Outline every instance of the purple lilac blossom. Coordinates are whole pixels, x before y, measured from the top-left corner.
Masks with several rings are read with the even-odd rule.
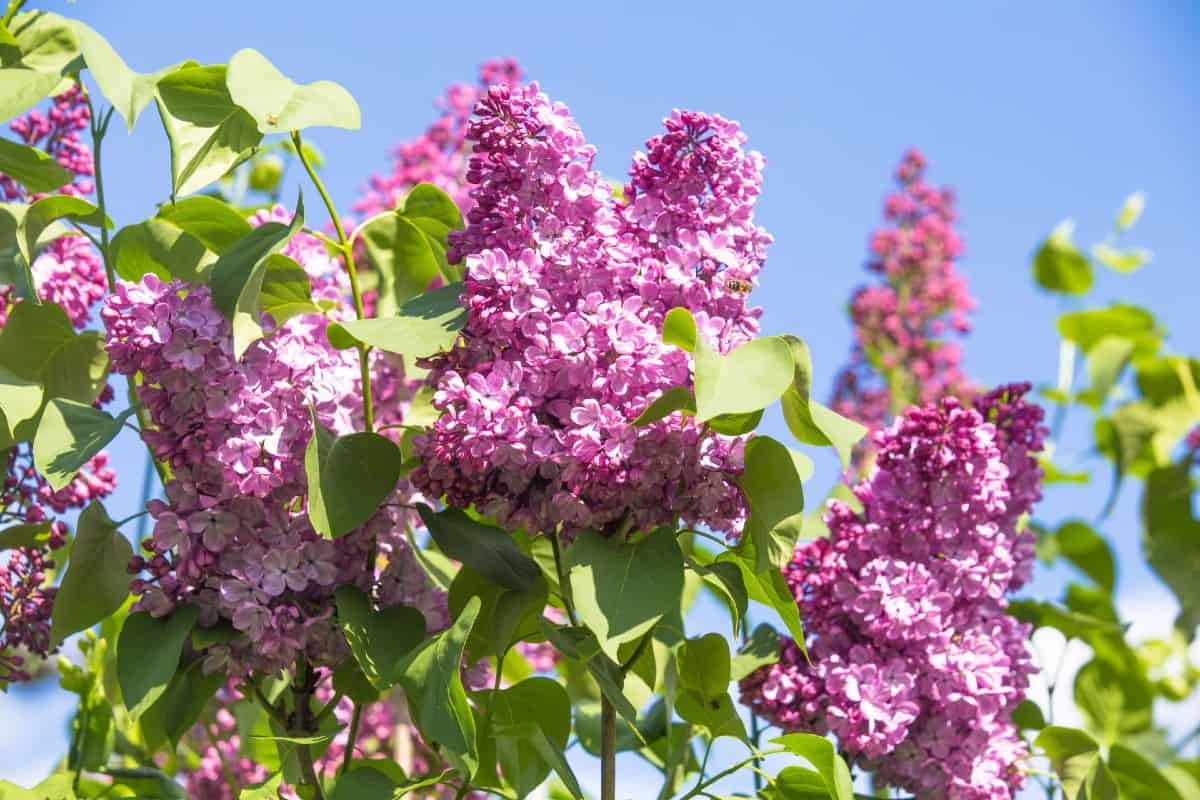
[[[1034,554],[1032,532],[1022,529],[1021,519],[1040,497],[1041,470],[1035,458],[1045,435],[1041,408],[1024,400],[1028,384],[1002,387],[977,399],[972,409],[953,398],[910,409],[874,437],[878,455],[873,472],[853,489],[863,511],[835,499],[825,518],[831,536],[800,544],[784,572],[805,621],[810,664],[792,640],[783,641],[779,661],[742,680],[742,701],[783,729],[835,734],[843,751],[885,783],[914,792],[918,797],[951,800],[1009,800],[1025,780],[1018,762],[1028,754],[1009,715],[1024,698],[1034,668],[1025,643],[1029,628],[1006,614],[1006,595],[1030,579]]]
[[[954,227],[957,217],[954,192],[925,182],[926,160],[920,150],[907,150],[895,174],[899,189],[885,198],[884,225],[871,235],[869,269],[881,276],[883,284],[858,288],[849,303],[856,339],[849,363],[836,378],[833,405],[838,412],[879,430],[894,413],[911,403],[930,403],[944,396],[967,397],[972,387],[960,369],[961,350],[957,342],[946,340],[947,334],[966,334],[970,329],[968,314],[975,306],[962,275],[955,270],[955,262],[962,254],[963,244]]]
[[[552,102],[534,85],[493,87],[479,102],[467,136],[475,144],[467,173],[473,201],[465,230],[451,233],[451,260],[465,259],[464,303],[469,315],[459,345],[428,363],[439,420],[416,445],[423,464],[413,472],[413,483],[429,496],[445,496],[451,506],[475,506],[504,525],[536,532],[604,528],[629,522],[643,530],[680,518],[733,534],[739,532],[747,510],[734,480],[742,468],[743,439],[712,434],[680,412],[640,428],[631,423],[665,390],[691,383],[691,355],[660,340],[665,312],[680,305],[694,313],[701,334],[717,350],[726,352],[756,334],[760,310],[749,307],[740,284],[753,285],[771,237],[752,223],[764,160],[743,148],[745,138],[736,124],[714,115],[676,111],[665,122],[666,132],[647,141],[647,152],[637,154],[621,199],[592,166],[595,153],[564,105]]]
[[[330,319],[348,315],[344,274],[317,238],[300,233],[283,250],[309,273],[314,299],[340,304],[329,316],[311,314],[293,317],[277,328],[264,316],[269,335],[252,344],[239,362],[233,355],[230,323],[216,309],[208,289],[146,276],[138,283],[120,282],[103,307],[107,348],[116,371],[143,376],[138,394],[156,428],[143,433],[148,445],[173,471],[164,500],[149,504],[154,530],[130,569],[148,573],[132,582],[138,608],[162,616],[180,602],[196,606],[205,627],[226,620],[244,636],[209,649],[205,667],[242,675],[252,669],[271,673],[291,665],[302,652],[316,665],[334,665],[348,657],[347,645],[332,615],[331,595],[339,585],[355,585],[384,602],[417,605],[432,631],[446,625],[445,596],[429,597],[420,568],[410,555],[403,531],[411,523],[412,488],[402,480],[388,504],[361,528],[333,542],[316,534],[299,502],[306,494],[303,454],[311,435],[310,407],[324,426],[342,435],[362,427],[357,354],[331,348],[324,333]],[[378,418],[383,424],[400,422],[415,387],[390,356],[377,352],[372,359],[372,381],[379,390]],[[290,213],[279,207],[256,214],[250,222],[288,221]],[[386,561],[379,576],[367,557],[373,546]]]

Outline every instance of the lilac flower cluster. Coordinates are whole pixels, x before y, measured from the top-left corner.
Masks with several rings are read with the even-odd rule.
[[[523,79],[522,70],[514,59],[499,59],[486,62],[480,66],[477,84],[456,83],[448,87],[443,98],[436,103],[441,113],[422,135],[395,146],[393,163],[390,174],[370,176],[367,193],[352,206],[355,214],[364,219],[378,213],[392,209],[403,195],[420,183],[430,183],[446,191],[464,212],[470,208],[471,201],[465,176],[469,154],[467,128],[473,107],[492,85],[513,84]]]
[[[965,334],[969,329],[968,313],[975,307],[963,277],[955,271],[955,260],[962,254],[962,242],[954,227],[956,217],[954,192],[925,182],[926,158],[913,148],[905,153],[896,173],[899,189],[885,198],[885,224],[872,235],[869,269],[883,276],[883,285],[862,287],[855,292],[850,305],[856,340],[849,365],[837,377],[833,408],[875,429],[884,426],[890,416],[910,403],[929,403],[949,395],[963,397],[970,392],[970,384],[960,369],[961,351],[956,342],[944,340],[947,333]]]
[[[0,685],[30,678],[27,657],[44,657],[50,652],[49,623],[56,588],[46,585],[50,570],[55,568],[54,552],[67,541],[68,525],[54,518],[111,494],[115,486],[115,475],[104,452],[92,458],[67,486],[55,492],[35,470],[30,445],[18,444],[5,453],[6,470],[0,504],[5,525],[48,524],[45,543],[14,548],[0,554]],[[35,293],[43,301],[61,305],[74,326],[81,329],[88,323],[92,306],[103,296],[107,282],[100,258],[82,236],[66,236],[50,242],[31,265]],[[89,126],[90,115],[81,91],[73,88],[53,98],[51,107],[46,113],[35,109],[9,125],[27,145],[43,149],[77,177],[59,191],[79,197],[93,191],[91,152],[78,133]],[[0,192],[6,201],[31,202],[37,199],[10,177],[0,173]],[[20,302],[10,285],[0,287],[0,329],[4,326],[15,303]],[[113,394],[106,387],[98,402],[108,402]]]
[[[343,434],[361,427],[359,372],[355,353],[331,349],[324,333],[330,319],[320,315],[298,315],[250,346],[240,361],[234,359],[230,324],[214,306],[208,288],[162,281],[150,274],[137,283],[120,283],[102,308],[108,351],[117,372],[142,375],[138,394],[156,428],[143,434],[156,456],[170,466],[173,477],[166,487],[166,501],[152,501],[153,535],[144,543],[148,558],[136,557],[130,571],[148,573],[131,584],[140,608],[162,616],[180,602],[198,607],[202,626],[226,620],[245,636],[209,650],[207,670],[222,668],[237,676],[253,669],[271,673],[289,665],[303,652],[315,665],[340,663],[349,653],[332,615],[331,597],[337,585],[352,584],[373,592],[377,565],[368,560],[373,547],[387,560],[380,582],[387,601],[420,606],[432,628],[445,624],[444,598],[432,598],[403,538],[410,512],[395,505],[411,501],[407,486],[398,486],[394,500],[362,528],[333,542],[314,533],[300,503],[306,492],[303,452],[312,434],[310,407],[324,426]],[[344,297],[343,277],[319,240],[300,233],[283,250],[308,270],[315,298],[337,302]],[[382,423],[400,421],[413,388],[393,362],[380,354],[371,368],[388,401],[376,410]],[[254,216],[252,223],[288,219],[287,211],[277,209]]]
[[[631,424],[664,390],[690,384],[691,356],[661,342],[661,323],[671,307],[684,306],[694,314],[702,337],[723,353],[757,333],[759,310],[747,307],[746,294],[755,281],[771,237],[752,223],[764,159],[743,149],[745,138],[736,124],[713,115],[676,111],[635,160],[622,199],[592,167],[595,153],[564,105],[552,102],[532,85],[493,87],[478,104],[467,135],[475,143],[467,174],[474,202],[465,231],[451,233],[451,260],[465,259],[464,301],[469,317],[458,346],[430,362],[435,407],[445,412],[417,446],[422,462],[411,478],[422,491],[457,506],[474,505],[503,524],[536,532],[589,528],[599,530],[625,522],[646,530],[676,517],[731,533],[739,530],[745,515],[744,499],[732,481],[741,470],[742,440],[712,434],[679,413],[640,428]]]
[[[88,144],[80,138],[80,132],[88,128],[91,116],[83,90],[74,85],[52,99],[50,108],[44,113],[37,108],[10,122],[10,128],[26,145],[41,148],[67,170],[76,176],[72,182],[59,189],[59,193],[81,197],[93,193],[94,185],[91,177],[94,173],[92,154]],[[6,201],[31,201],[39,196],[30,196],[16,180],[0,172],[0,191]]]
[[[1018,522],[1040,496],[1041,471],[1034,457],[1045,434],[1041,409],[1023,400],[1029,385],[1004,386],[965,408],[954,398],[907,411],[875,436],[878,455],[874,472],[853,489],[863,511],[832,500],[826,519],[831,537],[802,543],[784,572],[806,623],[810,664],[793,641],[782,644],[780,661],[749,676],[742,683],[742,701],[783,729],[835,733],[842,749],[886,784],[914,791],[919,797],[952,800],[1009,800],[1024,779],[1017,762],[1028,754],[1009,716],[1023,698],[1034,668],[1025,645],[1029,627],[1006,615],[1006,594],[1029,580],[1033,561],[1033,535]]]

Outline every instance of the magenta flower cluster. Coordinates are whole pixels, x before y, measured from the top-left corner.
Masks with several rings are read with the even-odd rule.
[[[708,433],[681,413],[639,428],[632,423],[664,390],[691,383],[690,355],[660,341],[665,312],[680,305],[694,313],[702,337],[725,352],[757,333],[759,310],[747,306],[746,291],[755,281],[771,237],[752,223],[764,159],[743,149],[745,138],[736,124],[714,115],[676,110],[635,161],[621,198],[592,166],[595,153],[564,105],[552,102],[532,85],[492,87],[478,105],[467,135],[475,143],[467,174],[474,202],[465,231],[451,233],[451,260],[465,259],[464,303],[469,317],[458,346],[430,362],[435,406],[445,412],[417,446],[422,462],[411,478],[423,492],[457,506],[473,505],[508,526],[539,532],[632,524],[642,530],[680,518],[731,533],[739,530],[745,515],[744,499],[732,481],[742,469],[742,440]]]
[[[5,481],[0,503],[7,524],[48,525],[44,544],[14,548],[0,554],[0,684],[30,678],[28,656],[43,657],[50,652],[49,622],[56,588],[47,585],[50,570],[56,566],[53,552],[66,543],[67,525],[56,517],[113,493],[116,478],[103,451],[92,459],[68,485],[55,493],[36,471],[29,445],[18,444],[7,451]],[[60,305],[76,328],[82,328],[89,322],[92,307],[104,294],[107,279],[99,257],[84,237],[71,235],[50,242],[31,264],[35,292],[42,301]],[[91,116],[80,90],[73,88],[53,98],[50,109],[45,113],[36,109],[10,123],[10,127],[26,144],[43,149],[77,177],[59,191],[77,196],[91,192],[93,167],[90,149],[80,140],[79,131],[87,128]],[[0,191],[6,201],[31,202],[37,199],[10,177],[0,173]],[[11,285],[0,287],[0,329],[4,326],[17,299]],[[111,390],[105,388],[99,402],[111,400]]]
[[[11,122],[9,128],[27,145],[42,149],[68,171],[75,175],[73,181],[58,189],[59,193],[82,197],[94,191],[93,179],[94,169],[90,146],[80,138],[80,131],[88,129],[91,118],[85,95],[79,87],[74,85],[62,93],[53,97],[50,108],[45,112],[36,108]],[[31,195],[14,179],[0,172],[0,192],[5,200],[22,202],[37,199],[41,195]]]
[[[475,84],[455,83],[446,88],[445,97],[436,102],[441,113],[424,133],[395,147],[391,173],[370,176],[366,193],[352,207],[361,220],[394,208],[403,195],[420,183],[430,183],[446,191],[463,211],[469,209],[471,201],[465,177],[469,155],[467,128],[474,106],[491,85],[514,84],[523,79],[522,70],[514,59],[496,59],[480,65],[478,80]]]
[[[836,411],[877,429],[885,425],[889,416],[910,403],[929,403],[948,395],[966,396],[971,386],[961,370],[961,352],[957,342],[945,340],[949,333],[965,334],[969,329],[968,314],[975,306],[963,277],[955,269],[955,260],[962,255],[962,241],[955,229],[954,192],[925,182],[926,158],[915,148],[905,154],[895,174],[899,189],[886,198],[884,208],[885,224],[871,235],[869,269],[883,277],[882,285],[860,287],[851,298],[850,313],[855,326],[855,344],[849,365],[837,377],[833,404]]]
[[[1006,614],[1006,594],[1029,580],[1033,561],[1033,535],[1019,521],[1040,496],[1041,470],[1035,458],[1045,434],[1041,409],[1023,399],[1030,386],[1013,384],[978,398],[973,409],[953,399],[910,409],[874,437],[878,455],[874,472],[853,489],[862,511],[832,500],[826,517],[830,538],[801,543],[784,572],[805,621],[810,664],[793,641],[783,642],[780,661],[742,680],[742,702],[784,729],[836,734],[841,748],[886,784],[913,791],[918,797],[951,800],[1009,800],[1024,780],[1017,763],[1028,754],[1009,716],[1024,697],[1033,666],[1025,644],[1029,628]]]
[[[310,407],[324,426],[342,434],[361,428],[359,372],[355,352],[332,350],[325,335],[327,316],[296,316],[249,347],[240,361],[234,359],[230,324],[213,305],[209,290],[147,276],[137,283],[120,283],[103,307],[107,348],[116,371],[142,375],[139,396],[156,428],[143,433],[155,456],[169,465],[173,477],[166,487],[166,499],[148,506],[155,522],[146,557],[135,557],[133,591],[140,596],[137,607],[162,616],[180,602],[198,607],[201,626],[226,621],[244,635],[210,650],[206,669],[225,668],[237,676],[252,668],[269,673],[290,665],[304,652],[315,665],[340,663],[349,653],[332,615],[331,595],[337,586],[350,583],[374,592],[377,566],[368,560],[374,539],[388,562],[379,579],[382,602],[417,605],[433,629],[445,624],[444,595],[432,596],[403,539],[410,512],[393,504],[383,509],[364,527],[333,542],[315,534],[300,503],[307,489],[302,455],[311,436]],[[337,302],[343,298],[343,277],[319,240],[299,233],[284,250],[308,270],[315,299]],[[373,378],[388,401],[377,409],[380,421],[394,424],[401,419],[413,388],[392,361],[380,354],[372,363]],[[286,220],[289,215],[280,208],[259,214],[250,221]],[[393,502],[409,502],[408,486],[399,486]]]

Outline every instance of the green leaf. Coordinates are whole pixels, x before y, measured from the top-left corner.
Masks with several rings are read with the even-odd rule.
[[[745,726],[727,692],[714,697],[707,697],[694,690],[684,689],[677,695],[675,703],[676,711],[682,719],[705,728],[713,739],[726,736],[748,742]]]
[[[569,659],[584,663],[603,695],[612,703],[618,714],[636,729],[638,718],[637,711],[623,692],[625,677],[620,668],[602,649],[594,633],[587,629],[568,626],[556,626],[544,617],[542,623],[543,632],[550,643]]]
[[[356,762],[360,764],[338,778],[329,800],[393,800],[393,798],[404,796],[396,793],[397,785],[392,779],[376,768]],[[277,794],[271,794],[271,800],[275,800]]]
[[[794,366],[790,347],[784,339],[777,337],[765,337],[747,342],[723,356],[698,340],[695,358],[695,392],[698,421],[702,423],[720,415],[748,413],[765,408],[781,397],[792,381]]]
[[[1152,470],[1147,477],[1142,500],[1142,545],[1147,562],[1176,595],[1181,607],[1178,625],[1189,632],[1200,620],[1200,583],[1196,579],[1200,572],[1200,521],[1193,515],[1193,488],[1187,462]]]
[[[824,783],[826,789],[833,800],[854,800],[852,780],[848,767],[835,750],[832,742],[825,738],[814,734],[804,733],[792,733],[771,740],[773,744],[781,745],[790,753],[804,759],[817,771]]]
[[[283,780],[283,773],[277,773],[265,781],[243,788],[238,795],[238,800],[277,800],[280,786]],[[342,795],[343,800],[347,800],[353,795]],[[390,800],[390,794],[383,796]]]
[[[726,605],[730,609],[734,636],[738,634],[747,611],[748,596],[744,580],[740,571],[735,565],[728,563],[710,563],[705,566],[689,562],[688,566],[699,574],[704,582]]]
[[[232,322],[235,357],[239,359],[251,343],[262,336],[260,292],[265,278],[269,258],[287,243],[303,226],[304,210],[302,196],[298,197],[296,212],[288,225],[269,221],[246,234],[221,255],[212,267],[209,283],[214,304]]]
[[[120,533],[99,502],[93,502],[80,514],[68,568],[56,595],[52,614],[50,636],[53,647],[71,634],[89,628],[117,611],[128,597],[130,577],[126,571],[133,553],[130,544]]]
[[[811,399],[812,364],[810,352],[805,342],[796,336],[783,337],[790,347],[794,365],[792,384],[785,392],[781,400],[783,414],[790,431],[800,442],[818,446],[833,446],[839,454],[843,469],[848,469],[854,446],[863,438],[867,430],[864,426],[840,415],[823,405]]]
[[[571,702],[565,690],[555,680],[534,676],[493,694],[490,700],[492,712],[491,721],[496,739],[496,750],[501,771],[518,796],[525,797],[542,783],[552,770],[560,769],[566,764],[562,754],[567,744],[571,727]],[[572,783],[575,777],[568,767],[560,777]],[[476,695],[486,704],[490,691]]]
[[[53,195],[38,200],[31,204],[17,227],[17,246],[28,264],[32,264],[41,243],[43,234],[56,220],[67,219],[82,225],[112,227],[112,222],[95,206],[80,198],[68,195]]]
[[[137,281],[147,274],[154,274],[164,280],[179,279],[195,285],[205,285],[218,257],[198,239],[187,232],[160,218],[152,218],[142,222],[122,228],[111,241],[111,255],[117,274],[126,281]]]
[[[230,60],[227,75],[228,91],[234,102],[250,113],[262,134],[294,131],[316,126],[334,127],[355,130],[361,126],[361,116],[357,103],[345,88],[331,81],[320,81],[300,86],[285,76],[260,53],[252,49],[239,50]]]
[[[1103,744],[1110,745],[1129,736],[1149,729],[1152,723],[1153,689],[1142,673],[1133,655],[1119,667],[1107,660],[1094,659],[1083,666],[1076,675],[1073,688],[1075,702],[1088,722],[1089,729],[1099,736]]]
[[[771,567],[759,574],[754,571],[753,564],[734,551],[728,551],[718,556],[717,563],[734,563],[741,571],[749,598],[776,611],[791,636],[804,651],[805,638],[796,602],[781,571],[777,568]]]
[[[1129,273],[1137,270],[1152,260],[1152,252],[1143,248],[1137,248],[1129,250],[1120,250],[1108,244],[1101,243],[1094,246],[1092,252],[1095,258],[1109,268],[1120,273]]]
[[[1112,554],[1105,540],[1085,523],[1077,520],[1072,520],[1061,524],[1055,533],[1059,553],[1070,561],[1086,575],[1106,590],[1112,592],[1115,585],[1115,570]]]
[[[45,366],[64,345],[74,340],[76,335],[70,320],[60,306],[52,303],[40,304],[29,302],[15,305],[11,310],[7,320],[0,332],[0,363],[13,374],[26,380],[40,382]]]
[[[196,621],[198,612],[195,606],[178,606],[169,616],[158,619],[145,612],[132,613],[123,624],[117,645],[117,676],[124,702],[132,717],[136,719],[162,695],[178,669],[183,648]]]
[[[1165,777],[1154,764],[1135,751],[1121,744],[1113,744],[1109,754],[1109,767],[1119,786],[1122,800],[1184,800],[1175,785]]]
[[[450,269],[447,258],[448,232],[464,227],[461,214],[453,200],[442,190],[430,184],[416,185],[394,213],[370,219],[361,230],[370,260],[381,276],[379,317],[393,316],[397,307],[423,292],[438,275],[442,275],[450,285],[460,281],[458,273]]]
[[[1145,204],[1145,193],[1136,190],[1127,197],[1120,211],[1116,221],[1117,230],[1128,230],[1138,221],[1144,210]]]
[[[137,408],[128,408],[115,418],[93,406],[62,398],[53,398],[44,407],[33,442],[34,460],[38,470],[56,492],[71,482],[80,469],[117,435],[128,418],[135,412]]]
[[[459,302],[462,284],[452,284],[422,294],[406,302],[393,317],[353,320],[331,324],[329,333],[330,343],[342,350],[360,343],[414,359],[433,355],[451,349],[467,319],[467,311]]]
[[[697,328],[694,318],[688,309],[681,307],[677,307],[668,311],[664,318],[662,336],[665,343],[673,345],[689,352],[695,352],[699,340]]]
[[[43,400],[43,389],[38,383],[21,378],[0,365],[0,448],[7,449],[17,442],[26,440],[32,436],[35,420]]]
[[[478,763],[475,746],[475,723],[461,680],[461,663],[464,649],[480,609],[479,601],[472,598],[450,628],[428,640],[402,662],[399,674],[417,726],[426,742],[440,746],[450,763],[463,774],[472,775]]]
[[[759,624],[731,661],[731,680],[739,681],[761,668],[778,662],[780,655],[780,638],[777,632],[767,624]]]
[[[1090,383],[1089,388],[1078,396],[1081,401],[1095,409],[1102,407],[1134,352],[1136,345],[1134,341],[1120,337],[1106,336],[1094,345],[1087,355],[1087,367]]]
[[[1043,729],[1033,743],[1044,751],[1060,781],[1065,800],[1118,800],[1118,793],[1114,779],[1101,759],[1097,743],[1083,731],[1057,726],[1050,726]]]
[[[226,86],[226,69],[225,65],[203,66],[189,64],[168,73],[157,84],[156,104],[170,144],[172,195],[191,194],[213,182],[252,154],[263,138],[251,115],[234,103]]]
[[[158,749],[164,742],[169,741],[173,748],[190,731],[215,693],[229,678],[220,670],[206,675],[201,667],[201,660],[196,660],[176,674],[158,700],[147,709],[140,718],[140,725],[148,747],[153,751]]]
[[[1034,701],[1027,699],[1020,703],[1011,715],[1012,720],[1019,730],[1030,730],[1039,731],[1046,727],[1046,721],[1041,709]]]
[[[400,473],[401,455],[394,442],[376,433],[358,432],[339,437],[320,424],[313,411],[311,418],[314,431],[305,452],[305,467],[308,483],[308,515],[314,530],[327,538],[336,539],[363,525],[375,515],[383,502],[395,488]]]
[[[686,387],[675,387],[665,391],[656,399],[634,420],[632,424],[639,427],[658,421],[677,411],[695,414],[695,407],[691,390]]]
[[[804,767],[790,766],[781,770],[776,777],[773,785],[765,796],[769,800],[828,800],[832,796],[826,786],[824,778],[818,772]]]
[[[87,404],[93,403],[107,384],[110,362],[104,347],[104,337],[99,331],[86,331],[73,337],[57,350],[43,368],[42,379],[46,397],[59,397]]]
[[[1093,281],[1091,264],[1072,242],[1074,222],[1067,220],[1057,225],[1035,254],[1033,267],[1035,279],[1040,286],[1051,291],[1073,295],[1082,295],[1090,289]]]
[[[162,77],[178,68],[181,64],[172,65],[151,73],[138,73],[132,70],[101,35],[83,23],[75,21],[74,27],[86,64],[102,93],[126,122],[127,130],[131,133],[140,114],[154,97],[156,84]]]
[[[1162,333],[1151,313],[1140,307],[1127,304],[1115,304],[1105,308],[1090,309],[1062,314],[1055,325],[1063,338],[1076,343],[1084,353],[1088,353],[1100,342],[1107,337],[1116,337],[1131,340],[1135,345],[1136,355],[1152,355],[1158,348]]]
[[[79,55],[79,46],[71,22],[56,14],[39,11],[28,11],[16,15],[7,26],[11,36],[6,45],[0,47],[0,120],[8,120],[23,113],[56,91],[64,82],[64,69]]]
[[[459,509],[448,508],[436,513],[425,504],[417,504],[418,512],[440,551],[448,557],[474,569],[478,573],[499,586],[519,591],[527,590],[541,573],[536,563],[520,549],[509,534],[497,527],[474,520]]]
[[[10,526],[0,531],[0,551],[25,547],[41,547],[49,541],[51,524],[48,520],[43,522],[22,524]]]
[[[243,214],[219,198],[207,195],[199,195],[164,204],[159,208],[158,217],[194,236],[206,247],[216,253],[223,253],[252,231],[252,227]]]
[[[426,620],[419,610],[406,606],[397,606],[376,611],[372,608],[370,600],[361,590],[351,586],[341,586],[336,591],[338,622],[364,675],[376,689],[386,689],[395,682],[395,671],[400,662],[424,640],[426,632]]]
[[[803,481],[812,476],[812,462],[805,456],[784,446],[770,437],[756,436],[745,445],[745,469],[738,483],[746,498],[750,512],[738,549],[753,559],[753,572],[760,573],[770,568],[779,568],[791,560],[804,520]]]
[[[727,693],[731,677],[731,661],[728,642],[719,634],[711,633],[700,637],[685,640],[676,647],[676,669],[681,689],[696,691],[703,699],[715,698]]]
[[[312,300],[311,285],[307,272],[293,259],[283,254],[275,253],[267,258],[259,299],[263,312],[270,314],[278,325],[282,325],[293,316],[309,313],[321,313],[321,309]]]
[[[55,159],[42,150],[0,138],[0,172],[20,183],[29,193],[46,193],[54,191],[72,180],[73,175],[59,164]]]
[[[662,527],[636,542],[625,542],[616,537],[607,538],[594,532],[581,532],[566,553],[569,583],[580,621],[593,631],[604,650],[613,656],[618,644],[635,640],[646,634],[661,619],[679,611],[684,582],[682,553],[671,529]]]
[[[467,647],[471,660],[487,657],[502,659],[512,645],[519,641],[542,638],[541,619],[548,600],[548,587],[540,575],[524,590],[507,589],[489,581],[469,566],[462,566],[451,585],[447,599],[451,616],[456,617],[472,598],[480,598],[481,609]]]

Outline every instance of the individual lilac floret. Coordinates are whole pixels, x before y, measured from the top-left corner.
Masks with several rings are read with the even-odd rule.
[[[847,503],[832,500],[826,520],[831,536],[800,544],[784,572],[805,622],[810,663],[792,640],[782,642],[779,661],[742,680],[742,701],[783,729],[836,734],[841,748],[886,784],[946,800],[1009,800],[1025,780],[1017,762],[1028,755],[1009,716],[1024,698],[1033,666],[1025,645],[1029,627],[1006,615],[1006,594],[1026,583],[1033,559],[1032,533],[1020,530],[1020,519],[1040,497],[1040,469],[1034,457],[1045,435],[1040,408],[1025,401],[1028,384],[1004,387],[976,399],[974,408],[964,408],[953,398],[909,410],[874,437],[878,455],[874,471],[853,490],[863,509],[856,513]]]
[[[640,428],[631,424],[663,391],[691,383],[690,354],[661,342],[661,325],[666,312],[679,305],[691,310],[706,341],[724,353],[756,333],[758,310],[747,306],[746,293],[759,271],[769,237],[751,222],[763,158],[741,150],[745,139],[735,124],[705,113],[675,112],[666,122],[667,132],[648,141],[646,154],[637,155],[623,200],[593,168],[594,151],[564,105],[552,102],[533,85],[493,87],[479,103],[467,135],[475,144],[466,178],[474,185],[466,230],[451,234],[451,259],[464,259],[467,324],[454,350],[430,361],[435,406],[444,412],[428,436],[417,441],[423,464],[411,476],[418,488],[455,506],[473,505],[508,526],[540,531],[616,528],[627,523],[643,530],[680,518],[731,533],[739,532],[746,511],[734,480],[742,468],[742,440],[710,433],[679,412]]]

